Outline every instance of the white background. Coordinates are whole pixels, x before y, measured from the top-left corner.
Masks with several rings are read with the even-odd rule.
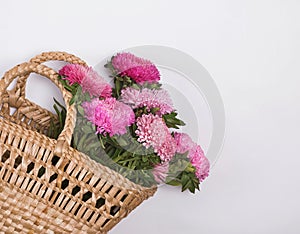
[[[43,51],[54,50],[64,50],[78,55],[86,60],[90,65],[97,64],[102,58],[110,55],[119,50],[133,46],[148,44],[164,45],[177,48],[191,55],[206,67],[215,80],[223,97],[227,118],[227,135],[223,151],[209,178],[202,186],[202,191],[193,196],[187,193],[182,194],[175,190],[164,187],[151,199],[138,208],[126,219],[121,222],[111,233],[151,234],[155,233],[190,234],[194,233],[211,234],[257,233],[266,234],[293,234],[300,233],[300,156],[299,152],[300,112],[299,94],[300,84],[299,78],[300,58],[300,0],[231,0],[163,1],[159,0],[143,1],[2,1],[0,7],[0,73],[21,62]]]

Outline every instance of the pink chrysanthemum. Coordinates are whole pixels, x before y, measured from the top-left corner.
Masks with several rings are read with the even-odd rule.
[[[196,169],[196,173],[195,173],[200,182],[202,182],[209,174],[210,165],[209,161],[205,156],[203,151],[199,145],[198,145],[194,142],[192,140],[187,134],[183,133],[175,133],[174,136],[177,146],[177,152],[182,154],[187,152],[188,150],[188,157],[191,163]]]
[[[147,107],[147,111],[149,111],[153,108],[158,108],[159,110],[155,113],[157,114],[161,116],[161,115],[165,114],[170,113],[174,110],[172,101],[167,91],[163,89],[156,90],[152,90],[147,88],[145,88],[141,90],[137,90],[133,88],[130,87],[123,90],[122,91],[121,98],[120,102],[121,101],[132,106],[133,109],[141,107]]]
[[[151,83],[156,82],[160,80],[160,75],[158,70],[154,64],[151,61],[140,58],[130,53],[124,53],[126,52],[122,53],[119,53],[115,56],[113,57],[112,62],[113,67],[119,72],[121,76],[127,76],[131,78],[137,83],[142,84],[145,82]]]
[[[155,165],[152,172],[153,172],[154,178],[157,183],[161,183],[165,182],[169,168],[169,163],[165,162],[164,163]]]
[[[135,115],[131,108],[127,105],[123,103],[119,102],[114,98],[107,98],[104,100],[94,99],[90,102],[84,102],[82,105],[84,109],[86,118],[95,125],[97,126],[97,133],[104,134],[102,135],[108,134],[111,136],[118,134],[119,135],[125,134],[127,130],[126,127],[130,126],[135,120]]]
[[[158,154],[162,161],[169,161],[174,155],[176,151],[176,143],[174,139],[171,135],[167,127],[162,119],[156,115],[151,114],[147,115],[143,115],[136,120],[137,128],[136,133],[138,137],[138,141],[141,142],[148,149],[151,145],[154,149],[154,152]]]
[[[92,98],[94,96],[97,97],[110,97],[112,93],[112,89],[110,85],[90,67],[86,67],[81,65],[75,64],[69,64],[65,66],[59,71],[60,75],[64,76],[64,79],[68,80],[70,85],[72,85],[76,83],[82,86],[83,93],[88,92]]]
[[[176,152],[176,143],[174,139],[171,135],[168,135],[164,142],[163,143],[157,150],[157,154],[160,156],[161,160],[166,161],[170,161],[175,154]]]
[[[136,123],[138,128],[137,129],[135,133],[139,136],[138,141],[143,143],[143,144],[147,149],[151,146],[155,149],[159,148],[159,147],[165,140],[168,134],[168,131],[166,126],[162,119],[160,117],[151,114],[147,115],[143,115],[137,119]]]

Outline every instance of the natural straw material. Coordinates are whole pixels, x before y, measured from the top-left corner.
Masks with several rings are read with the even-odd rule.
[[[52,69],[39,63],[49,60],[61,60],[75,63],[86,64],[74,56],[56,51],[55,53],[45,53],[33,59],[31,63],[24,63],[15,67],[6,73],[0,83],[0,230],[6,233],[106,233],[143,201],[155,193],[156,188],[145,188],[130,181],[114,171],[92,160],[87,156],[70,147],[72,135],[76,120],[76,114],[75,107],[68,105],[72,95],[65,90],[58,80],[58,74]],[[51,119],[58,119],[54,114],[29,101],[25,97],[25,83],[30,73],[36,73],[48,78],[57,85],[63,95],[67,111],[66,123],[62,132],[57,140],[47,137]],[[14,79],[18,79],[15,87],[11,90],[7,90],[8,86]]]

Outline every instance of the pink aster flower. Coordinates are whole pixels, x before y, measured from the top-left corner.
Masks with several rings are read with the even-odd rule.
[[[121,76],[127,76],[131,78],[137,83],[142,84],[145,82],[151,83],[156,82],[160,80],[160,75],[158,70],[154,64],[150,61],[142,58],[140,58],[130,53],[129,53],[123,52],[125,53],[119,53],[115,56],[113,57],[112,62],[113,67],[118,71]]]
[[[209,161],[205,156],[203,151],[200,146],[193,142],[191,138],[187,134],[183,133],[176,133],[175,132],[174,137],[177,147],[177,152],[182,154],[187,152],[188,150],[188,157],[191,163],[196,169],[196,173],[195,173],[200,182],[202,182],[209,174],[210,165]]]
[[[65,79],[69,81],[70,85],[72,85],[75,83],[81,84],[83,79],[87,76],[87,67],[77,64],[68,64],[59,70],[59,74],[65,77],[64,79]]]
[[[88,92],[92,98],[93,96],[97,97],[106,97],[104,98],[110,97],[112,93],[112,89],[110,85],[95,71],[91,68],[88,68],[87,73],[81,84],[83,92]]]
[[[164,122],[163,119],[156,115],[151,114],[145,115],[145,114],[140,117],[136,120],[137,128],[136,133],[138,137],[138,141],[141,142],[148,149],[151,145],[154,149],[154,152],[158,154],[162,161],[169,161],[174,155],[176,151],[176,143],[174,139],[171,135],[168,128]]]
[[[199,145],[196,145],[196,147],[192,147],[194,148],[190,149],[189,154],[188,156],[192,165],[196,168],[196,172],[195,173],[200,182],[201,182],[209,175],[210,165],[209,161],[205,156],[203,151]]]
[[[84,102],[82,105],[84,109],[86,118],[91,122],[97,127],[97,132],[104,135],[108,134],[111,136],[118,134],[119,135],[125,134],[127,130],[126,127],[130,126],[135,120],[135,115],[131,108],[127,105],[123,103],[119,102],[114,98],[107,98],[104,100],[94,99],[90,102]]]
[[[88,92],[92,98],[93,96],[98,97],[110,97],[112,92],[111,86],[96,72],[90,67],[86,67],[81,65],[75,64],[69,64],[65,66],[59,71],[60,75],[64,76],[64,79],[68,80],[71,86],[75,83],[81,85],[83,93]]]
[[[159,110],[155,113],[157,114],[161,116],[161,115],[165,114],[170,113],[174,110],[172,101],[167,91],[163,89],[155,90],[153,90],[146,88],[139,90],[130,87],[123,90],[122,89],[121,99],[120,101],[132,106],[133,109],[141,107],[147,107],[147,111],[149,111],[153,108],[158,108]]]
[[[152,172],[153,172],[154,178],[157,183],[161,183],[165,182],[169,168],[169,163],[165,163],[167,162],[164,163],[155,165]]]
[[[192,148],[196,146],[196,142],[195,144],[188,134],[184,133],[179,133],[175,132],[174,134],[174,138],[176,142],[177,148],[177,150],[176,151],[181,154],[183,154],[190,150]]]

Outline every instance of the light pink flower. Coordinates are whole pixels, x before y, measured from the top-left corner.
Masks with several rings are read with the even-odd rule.
[[[92,98],[93,96],[98,97],[103,97],[108,98],[106,97],[111,97],[112,91],[112,89],[110,85],[100,76],[99,76],[97,72],[96,72],[91,68],[89,68],[85,77],[82,81],[81,87],[82,86],[83,93],[88,92]]]
[[[89,93],[91,97],[95,96],[96,97],[110,97],[112,93],[112,89],[110,85],[90,67],[86,67],[81,65],[75,64],[69,64],[65,66],[59,71],[59,74],[63,76],[65,78],[62,78],[68,80],[70,85],[72,85],[76,83],[80,85],[81,86],[84,93],[87,92]]]
[[[205,156],[203,151],[199,145],[196,145],[196,147],[194,147],[191,149],[190,149],[188,157],[189,157],[191,163],[196,169],[196,173],[195,173],[200,182],[201,182],[209,175],[210,165],[209,161]]]
[[[153,172],[154,178],[157,183],[161,183],[165,182],[169,168],[169,163],[165,162],[164,163],[155,165],[152,172]]]
[[[119,53],[115,56],[112,59],[112,64],[114,68],[118,71],[121,76],[127,76],[131,78],[137,83],[142,84],[145,82],[151,83],[156,82],[160,80],[160,75],[158,70],[154,64],[148,60],[141,58],[138,57],[130,53],[124,53]]]
[[[164,142],[163,143],[157,150],[157,153],[160,157],[162,161],[170,161],[175,154],[176,152],[176,143],[174,139],[171,135],[168,135]]]
[[[196,142],[195,144],[188,134],[184,133],[179,133],[175,132],[174,134],[174,138],[176,142],[177,148],[177,150],[176,151],[181,154],[183,154],[190,150],[192,148],[196,146]]]
[[[120,135],[125,134],[127,130],[126,127],[130,126],[135,120],[135,115],[131,108],[127,105],[123,103],[119,102],[114,98],[107,98],[104,100],[94,99],[90,102],[84,102],[82,105],[84,109],[86,118],[91,122],[97,127],[97,132],[104,135],[108,134],[111,136],[116,135]]]
[[[196,173],[195,173],[200,182],[202,182],[209,174],[210,164],[208,160],[205,156],[203,151],[200,146],[193,142],[191,138],[185,133],[174,133],[174,138],[176,142],[177,148],[177,152],[181,154],[186,153],[188,150],[188,157],[191,163],[196,169]]]
[[[130,87],[123,90],[122,89],[121,99],[120,101],[132,106],[133,109],[141,107],[147,107],[147,111],[149,111],[153,108],[159,108],[159,110],[155,113],[157,114],[161,116],[161,115],[165,114],[170,113],[174,110],[172,101],[167,91],[163,89],[155,90],[150,89],[146,88],[139,90]]]
[[[164,122],[163,119],[156,115],[151,114],[145,115],[145,114],[140,117],[136,120],[137,128],[136,133],[138,137],[138,141],[142,143],[146,148],[153,147],[155,152],[159,155],[162,161],[169,161],[174,155],[176,151],[176,143],[174,139],[171,135],[168,128]]]

